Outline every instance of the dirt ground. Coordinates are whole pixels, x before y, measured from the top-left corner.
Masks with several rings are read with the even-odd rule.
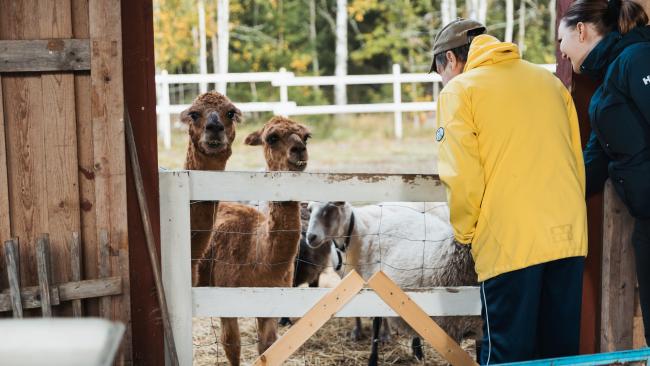
[[[370,352],[370,336],[372,323],[370,319],[363,319],[364,329],[364,337],[359,341],[353,341],[350,336],[354,323],[354,319],[342,318],[334,318],[327,323],[284,364],[288,366],[306,365],[313,366],[335,365],[340,366],[367,365]],[[194,366],[211,365],[228,365],[223,348],[219,343],[219,318],[196,318],[193,320]],[[412,356],[409,337],[393,333],[390,342],[380,345],[380,365],[447,365],[427,343],[423,343],[425,357],[422,363]],[[240,320],[240,330],[242,334],[242,365],[251,365],[257,356],[255,320],[247,318]],[[463,342],[462,347],[475,357],[475,350],[474,341],[467,340]],[[285,332],[287,328],[281,328],[281,333]]]

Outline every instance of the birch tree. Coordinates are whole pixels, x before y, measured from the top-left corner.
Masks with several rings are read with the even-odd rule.
[[[335,75],[339,77],[347,75],[347,62],[348,58],[347,37],[347,26],[348,22],[347,7],[347,0],[337,0],[336,33],[336,56]],[[346,85],[342,83],[335,84],[335,101],[337,105],[343,105],[347,104],[347,98]]]

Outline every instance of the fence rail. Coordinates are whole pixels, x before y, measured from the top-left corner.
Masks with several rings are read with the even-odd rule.
[[[181,365],[192,365],[192,316],[265,317],[298,316],[305,313],[328,290],[303,288],[191,288],[191,258],[190,201],[201,200],[240,201],[301,201],[305,200],[328,201],[348,201],[439,202],[445,200],[445,191],[437,175],[351,174],[301,173],[281,172],[217,172],[195,171],[160,171],[162,265],[164,286],[167,294],[172,326]],[[478,288],[428,288],[409,293],[428,315],[480,315],[480,301]],[[394,316],[393,312],[371,291],[365,290],[362,294],[339,312],[336,316]],[[258,301],[261,295],[265,301]]]

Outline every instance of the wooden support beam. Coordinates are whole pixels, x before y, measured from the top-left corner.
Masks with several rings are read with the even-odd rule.
[[[600,352],[608,352],[631,349],[633,344],[635,297],[636,280],[634,256],[633,248],[631,244],[631,237],[634,225],[634,220],[629,214],[627,209],[614,190],[609,180],[605,187],[602,270],[601,335]]]
[[[271,366],[280,365],[294,353],[322,326],[363,288],[364,282],[363,278],[353,270],[334,288],[315,305],[294,325],[279,339],[264,352],[254,363],[255,366]]]
[[[5,124],[3,103],[2,80],[0,76],[0,241],[7,239],[11,237],[10,217],[9,212],[10,211],[9,200],[8,182],[7,149],[5,138]],[[3,265],[5,263],[3,251],[0,251],[0,273],[4,272]],[[8,284],[4,276],[0,276],[0,288],[6,288]]]
[[[120,277],[109,277],[109,278],[71,282],[57,285],[50,288],[50,300],[52,305],[58,305],[64,301],[72,301],[76,300],[117,295],[122,294],[122,281]],[[23,309],[37,308],[41,307],[41,299],[40,286],[32,286],[21,289],[21,300]],[[13,306],[12,303],[11,290],[6,290],[0,293],[0,312],[12,310]]]
[[[71,71],[90,70],[90,44],[89,39],[46,39],[44,40],[0,40],[0,72],[37,72],[60,71]]]
[[[17,239],[12,239],[4,243],[5,255],[7,266],[8,281],[10,288],[10,300],[14,318],[23,318],[21,297],[20,294],[20,268],[19,245]]]
[[[385,274],[381,270],[372,276],[368,281],[368,285],[392,308],[421,336],[444,358],[452,365],[456,366],[461,365],[477,365],[477,363],[452,339],[403,291]]]
[[[42,313],[42,317],[52,317],[52,305],[50,297],[51,268],[49,263],[50,253],[50,243],[48,234],[44,234],[38,238],[36,248],[37,272],[38,275],[41,299],[40,298]]]
[[[81,244],[79,234],[78,232],[73,232],[70,244],[70,252],[71,268],[72,280],[77,282],[81,280]],[[73,317],[80,317],[83,315],[82,312],[81,300],[77,299],[72,301],[73,309]]]

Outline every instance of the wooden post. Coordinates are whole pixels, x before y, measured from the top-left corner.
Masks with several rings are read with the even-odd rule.
[[[161,95],[159,103],[161,110],[158,116],[158,128],[161,132],[163,136],[163,144],[166,150],[171,149],[171,123],[169,107],[170,106],[169,84],[165,79],[161,86]],[[163,75],[168,75],[167,70],[164,70],[160,73]]]
[[[339,310],[363,288],[364,282],[363,278],[356,273],[353,269],[342,281],[318,302],[294,325],[278,340],[272,345],[254,362],[254,366],[276,366],[280,365],[294,353],[321,327]]]
[[[634,255],[631,239],[634,224],[634,220],[629,214],[627,209],[614,190],[612,184],[608,181],[605,188],[603,247],[602,268],[602,292],[601,337],[600,352],[608,352],[631,349],[633,345],[633,339],[636,281]]]
[[[368,284],[383,300],[387,304],[395,311],[444,358],[452,365],[477,365],[475,361],[452,339],[405,293],[383,272],[379,271],[369,279]]]
[[[7,270],[13,314],[14,318],[22,318],[23,316],[20,286],[20,267],[19,244],[17,239],[12,239],[4,243],[5,255],[7,266]]]
[[[2,79],[0,76],[0,242],[11,237],[9,207],[8,173],[7,158],[7,145],[5,139],[5,123],[3,105]],[[4,276],[0,275],[0,288],[7,288],[7,282]],[[5,263],[3,251],[0,251],[0,271],[2,268],[2,264]]]
[[[78,232],[73,232],[72,237],[70,243],[70,254],[72,277],[72,281],[81,281],[81,244],[79,234]],[[73,317],[80,317],[83,315],[82,312],[81,300],[77,299],[72,301],[73,309]]]
[[[52,312],[50,294],[51,271],[50,262],[50,249],[49,234],[42,234],[37,240],[36,250],[37,270],[40,288],[42,317],[52,317]]]

